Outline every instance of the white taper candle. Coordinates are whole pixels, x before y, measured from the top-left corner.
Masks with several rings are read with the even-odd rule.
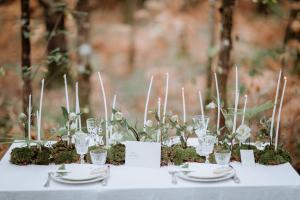
[[[165,123],[166,112],[167,106],[168,95],[169,81],[169,74],[167,71],[166,76],[166,83],[165,94],[164,101],[163,114],[163,118],[162,122]]]
[[[28,111],[28,116],[27,114],[28,120],[28,128],[27,126],[28,132],[28,140],[31,140],[31,93],[29,96]]]
[[[98,76],[102,92],[103,96],[104,105],[105,115],[105,126],[106,136],[105,134],[106,140],[106,147],[110,146],[109,145],[109,141],[108,128],[108,118],[107,105],[106,96],[103,83],[102,78],[100,72],[98,72]]]
[[[161,113],[160,115],[161,111],[161,100],[159,96],[157,104],[157,113],[158,119],[160,122],[161,118]],[[158,129],[157,136],[157,142],[161,141],[160,140],[161,134],[160,129]],[[159,125],[159,121],[158,123]]]
[[[41,136],[41,124],[42,108],[43,101],[44,85],[44,79],[42,79],[42,83],[40,97],[39,108],[39,112],[38,123],[39,127],[38,136],[40,142]]]
[[[40,142],[41,138],[39,132],[40,134],[40,129],[39,120],[40,116],[39,118],[40,114],[38,110],[36,112],[36,117],[37,131],[37,141]]]
[[[68,113],[70,112],[69,103],[68,92],[68,88],[66,74],[62,77],[64,77],[65,93],[66,97],[66,106]]]
[[[286,87],[287,79],[288,78],[284,77],[284,84],[281,97],[279,109],[277,119],[276,135],[275,140],[275,149],[277,152],[278,144],[279,133],[280,125],[281,113],[283,101],[284,100],[284,96]]]
[[[216,87],[217,97],[217,104],[218,108],[217,115],[217,133],[219,133],[220,121],[221,108],[220,101],[220,96],[219,92],[218,83],[217,75],[218,74],[214,73]]]
[[[278,99],[278,95],[279,91],[281,78],[282,73],[281,69],[278,76],[278,78],[276,91],[275,98],[273,108],[272,116],[271,121],[270,134],[269,132],[270,138],[270,139],[271,144],[269,145],[272,145],[273,137],[273,136],[274,120],[276,112],[277,103]]]
[[[144,129],[143,128],[144,132],[146,129],[146,125],[148,110],[148,105],[151,91],[153,80],[153,76],[151,76],[151,78],[147,94],[146,102],[145,106],[144,115],[144,125],[143,123]]]
[[[183,110],[183,123],[186,123],[186,114],[185,99],[185,92],[183,87],[182,90],[182,96]]]
[[[81,130],[81,122],[80,109],[79,94],[78,82],[77,81],[75,86],[76,90],[76,98],[75,96],[76,100],[75,106],[76,110],[76,114],[78,115],[78,124],[80,132]]]
[[[199,89],[198,93],[200,104],[202,118],[203,126],[204,127],[206,128],[205,121],[205,115],[204,111],[202,97],[201,92]]]
[[[244,104],[243,113],[242,117],[242,121],[241,124],[244,125],[245,114],[246,112],[247,100],[248,96],[247,95],[243,96],[245,97]]]
[[[112,108],[114,111],[115,108],[117,95],[115,94],[113,98]],[[113,127],[114,126],[110,125],[110,137],[111,137],[113,133],[112,134],[113,131]],[[111,121],[115,120],[114,119],[114,114],[112,111],[111,116]]]
[[[236,78],[235,83],[236,86],[235,91],[235,103],[234,112],[233,127],[233,133],[235,133],[236,129],[237,113],[238,105],[239,97],[239,93],[238,78],[238,70],[236,65],[235,70],[235,80]]]

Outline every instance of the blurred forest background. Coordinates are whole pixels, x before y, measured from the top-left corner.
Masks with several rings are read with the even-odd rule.
[[[212,72],[216,71],[219,75],[221,98],[227,105],[232,106],[234,97],[234,65],[238,66],[240,74],[240,108],[243,103],[243,94],[248,94],[248,106],[252,107],[274,99],[279,69],[288,77],[287,88],[282,113],[282,121],[280,129],[280,140],[292,154],[294,168],[300,169],[300,15],[300,0],[294,0],[84,0],[0,0],[0,140],[9,137],[24,137],[24,132],[18,122],[18,117],[27,107],[29,94],[33,93],[33,105],[38,106],[41,79],[45,76],[45,87],[42,128],[45,135],[49,135],[52,129],[58,127],[62,117],[60,107],[65,105],[65,96],[63,84],[63,74],[67,74],[72,108],[75,108],[75,81],[79,81],[79,89],[81,109],[85,117],[92,116],[104,116],[103,104],[96,72],[101,71],[110,107],[113,95],[117,94],[117,105],[131,121],[138,120],[141,124],[149,78],[154,75],[153,89],[150,100],[150,107],[155,109],[158,96],[164,98],[165,75],[168,71],[170,75],[170,88],[167,109],[182,116],[181,87],[185,87],[188,117],[198,113],[200,109],[196,90],[201,89],[208,104],[215,95]],[[8,144],[0,144],[0,159],[8,147]],[[260,115],[251,125],[255,137],[255,127],[259,126]],[[269,118],[273,114],[270,110],[262,114]]]

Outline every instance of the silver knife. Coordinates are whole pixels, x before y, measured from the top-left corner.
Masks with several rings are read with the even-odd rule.
[[[102,185],[105,186],[107,185],[108,180],[110,176],[110,165],[107,166],[107,170],[106,174],[107,172],[106,176],[102,182]]]

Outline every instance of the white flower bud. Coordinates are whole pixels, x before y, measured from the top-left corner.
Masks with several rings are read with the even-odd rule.
[[[119,121],[120,119],[121,121],[123,117],[123,113],[121,112],[116,112],[114,115],[115,119]]]
[[[68,117],[70,118],[68,119],[72,121],[75,120],[77,117],[76,113],[72,112],[70,112]]]
[[[153,125],[153,121],[151,120],[147,120],[145,124],[145,126],[151,128]]]
[[[178,115],[172,115],[170,120],[175,123],[178,122]]]

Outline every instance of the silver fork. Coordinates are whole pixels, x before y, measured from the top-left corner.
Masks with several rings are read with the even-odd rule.
[[[106,186],[109,178],[110,176],[110,167],[108,164],[107,169],[107,173],[105,178],[103,179],[102,184],[104,186]]]
[[[237,175],[236,171],[232,165],[230,165],[228,166],[234,170],[234,176],[232,177],[234,182],[236,183],[240,183],[240,179]]]
[[[44,185],[44,187],[49,187],[50,185],[51,175],[52,177],[53,172],[48,172],[48,176],[46,181]]]

